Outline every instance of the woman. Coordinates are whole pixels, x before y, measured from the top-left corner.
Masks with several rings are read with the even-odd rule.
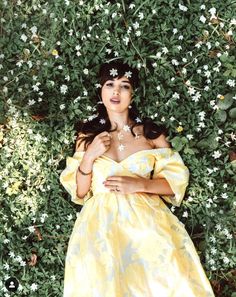
[[[183,225],[164,203],[162,199],[176,206],[180,205],[188,184],[189,172],[178,153],[171,149],[166,137],[166,129],[158,126],[149,119],[140,120],[133,98],[135,89],[138,83],[138,75],[137,70],[131,68],[126,64],[112,62],[102,65],[99,76],[100,80],[102,101],[98,105],[98,113],[95,118],[80,125],[76,147],[73,157],[67,157],[67,164],[60,176],[60,180],[65,188],[71,195],[73,202],[84,205],[75,223],[68,247],[66,262],[64,292],[64,297],[202,297],[210,297],[214,296],[209,282],[202,267],[197,253],[192,242]]]

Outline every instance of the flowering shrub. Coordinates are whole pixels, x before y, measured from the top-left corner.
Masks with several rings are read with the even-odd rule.
[[[164,123],[169,130],[169,140],[174,148],[180,153],[191,173],[190,184],[181,208],[169,207],[185,225],[194,243],[217,297],[235,297],[236,283],[235,213],[236,203],[234,199],[235,181],[235,139],[236,97],[235,18],[236,2],[231,0],[219,1],[165,1],[110,1],[98,0],[88,1],[76,0],[38,1],[4,0],[0,3],[1,17],[1,41],[0,64],[1,77],[0,126],[0,142],[1,160],[0,187],[1,205],[0,212],[1,224],[0,237],[1,245],[0,286],[1,296],[11,296],[3,283],[11,276],[17,277],[20,284],[15,296],[62,296],[64,261],[69,236],[79,208],[71,203],[68,195],[59,183],[59,174],[65,166],[65,158],[73,153],[76,131],[74,125],[78,119],[92,119],[96,103],[93,99],[99,86],[96,77],[100,64],[113,59],[121,59],[140,70],[141,86],[135,91],[135,100],[141,112],[140,116],[149,116],[158,123]]]

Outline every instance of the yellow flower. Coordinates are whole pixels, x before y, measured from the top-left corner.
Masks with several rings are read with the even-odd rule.
[[[54,56],[58,56],[58,51],[55,49],[54,48],[51,52],[52,55]]]
[[[220,95],[219,98],[220,100],[224,100],[225,97],[222,95]]]
[[[178,126],[176,129],[176,131],[180,133],[181,132],[183,131],[183,127],[182,126]]]
[[[13,184],[12,185],[12,186],[7,188],[6,193],[6,194],[10,195],[15,194],[17,194],[19,190],[19,185],[20,187],[21,183],[22,182],[18,181]]]

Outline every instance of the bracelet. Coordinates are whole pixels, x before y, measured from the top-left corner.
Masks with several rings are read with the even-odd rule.
[[[93,172],[92,171],[87,173],[83,172],[80,168],[81,167],[78,167],[78,171],[83,175],[89,175]]]

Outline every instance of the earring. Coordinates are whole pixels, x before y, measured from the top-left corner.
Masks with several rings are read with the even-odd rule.
[[[132,105],[129,105],[128,108],[131,109],[132,107]]]
[[[98,101],[97,104],[104,104],[102,100],[100,101]]]

